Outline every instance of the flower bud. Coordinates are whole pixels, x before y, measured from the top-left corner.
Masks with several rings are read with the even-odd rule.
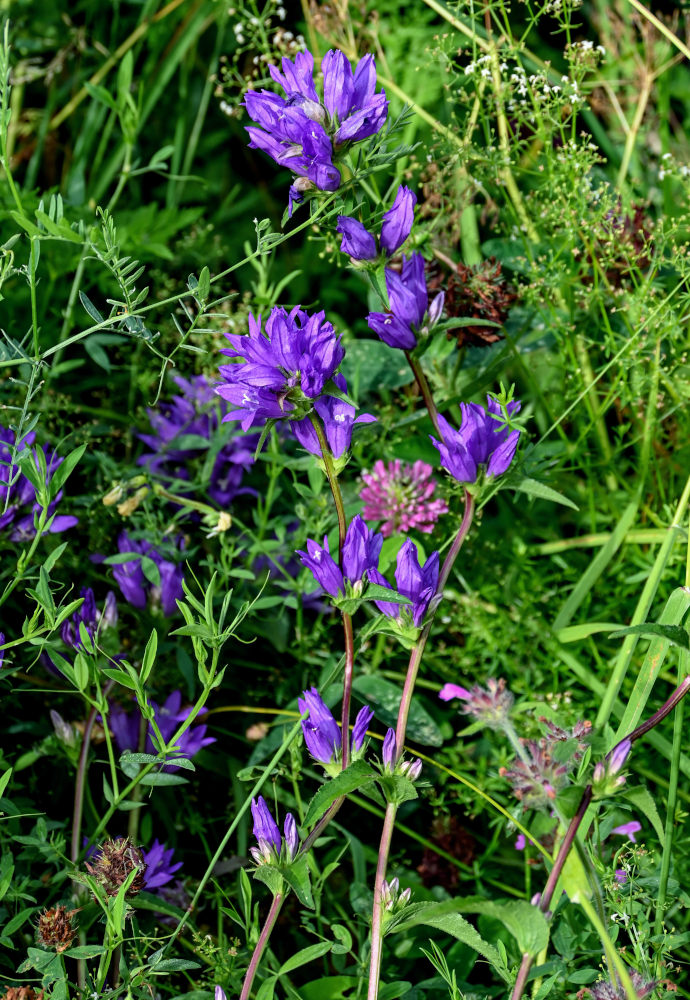
[[[384,768],[388,771],[393,772],[395,768],[397,752],[397,747],[395,735],[395,731],[391,728],[389,728],[384,739],[382,751],[382,757]]]
[[[77,737],[74,728],[62,718],[56,710],[50,709],[50,716],[55,732],[57,738],[66,746],[71,748],[75,746],[77,742]]]

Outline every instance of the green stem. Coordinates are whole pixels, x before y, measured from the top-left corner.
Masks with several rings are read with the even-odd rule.
[[[374,888],[374,899],[372,916],[371,949],[368,989],[368,1000],[377,1000],[381,968],[383,937],[383,916],[384,912],[383,895],[383,885],[385,878],[397,811],[397,805],[393,802],[388,802],[386,809],[379,848]]]
[[[683,734],[683,722],[684,708],[682,700],[676,707],[674,721],[673,741],[665,823],[665,834],[661,868],[655,914],[654,935],[662,934],[664,911],[667,893],[675,828],[675,818]],[[683,680],[690,672],[690,656],[686,650],[681,650],[679,658],[678,677],[678,684],[681,685]],[[688,541],[686,559],[685,588],[690,588],[690,522],[688,528]]]
[[[320,421],[314,412],[310,410],[309,417],[318,439],[325,471],[328,479],[336,509],[339,532],[339,559],[342,569],[342,550],[346,535],[347,527],[343,500],[331,451],[329,447]]]
[[[638,1000],[638,995],[625,965],[612,942],[607,930],[596,909],[589,899],[584,896],[578,901],[597,932],[605,952],[607,963],[610,967],[612,972],[611,978],[615,983],[614,974],[618,978],[620,985],[625,991],[627,1000]]]
[[[441,438],[441,433],[438,420],[438,412],[434,402],[428,382],[424,373],[419,359],[415,358],[411,353],[406,351],[405,354],[411,369],[419,386],[423,400],[436,432]]]

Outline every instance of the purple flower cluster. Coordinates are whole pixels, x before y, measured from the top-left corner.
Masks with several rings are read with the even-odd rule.
[[[420,627],[432,601],[436,596],[439,574],[439,553],[435,550],[427,559],[424,566],[420,566],[417,547],[409,537],[398,552],[395,576],[397,592],[410,599],[410,603],[400,604],[378,600],[374,601],[380,611],[388,617],[400,620],[403,612],[410,613],[414,627]],[[371,569],[369,573],[369,581],[392,590],[391,585],[377,569]]]
[[[342,749],[342,733],[333,715],[319,694],[316,687],[303,692],[303,697],[298,699],[299,714],[309,713],[301,723],[306,746],[312,757],[323,765],[338,764]],[[365,705],[357,714],[351,736],[351,752],[353,757],[361,751],[369,724],[374,715],[374,711]]]
[[[177,375],[173,379],[180,392],[156,408],[147,408],[152,433],[138,435],[152,451],[144,454],[138,460],[138,464],[147,468],[151,475],[167,483],[176,480],[187,481],[190,477],[188,464],[195,459],[204,456],[219,426],[217,397],[212,386],[203,374],[187,379]],[[216,457],[210,474],[208,496],[221,507],[227,507],[237,495],[253,491],[241,487],[244,475],[254,463],[254,454],[259,440],[258,435],[238,435],[223,445]],[[226,413],[226,407],[221,404],[221,414]]]
[[[35,519],[42,509],[36,498],[36,489],[29,479],[13,461],[13,456],[30,449],[33,457],[33,464],[38,473],[40,466],[36,448],[31,448],[37,435],[32,431],[17,442],[15,431],[0,425],[0,531],[9,530],[9,541],[16,542],[31,540],[36,534]],[[56,514],[57,507],[62,497],[61,489],[50,503],[47,512],[49,520],[45,531],[52,533],[58,533],[77,525],[78,519],[73,516]],[[42,448],[46,467],[46,486],[63,460],[47,444]]]
[[[317,583],[332,597],[344,597],[346,593],[346,583],[360,592],[367,576],[376,570],[384,538],[367,527],[361,516],[356,515],[350,523],[347,530],[342,552],[342,570],[330,554],[327,536],[322,547],[311,539],[307,539],[307,551],[298,550],[302,564],[311,570]]]
[[[272,308],[262,333],[260,317],[249,316],[249,335],[225,334],[232,347],[220,352],[234,359],[236,363],[220,366],[220,373],[224,380],[214,391],[236,408],[225,415],[223,421],[240,420],[245,430],[264,419],[302,418],[317,398],[328,391],[328,383],[334,376],[344,356],[344,348],[331,323],[326,321],[324,311],[310,315],[297,306],[289,312],[279,307]]]
[[[138,752],[141,721],[142,717],[138,705],[134,712],[129,713],[116,704],[112,702],[108,719],[110,730],[121,753],[127,751]],[[158,729],[167,744],[180,725],[190,714],[192,708],[182,708],[182,696],[180,691],[176,690],[169,695],[161,707],[154,701],[150,702]],[[202,748],[216,742],[215,738],[206,736],[207,726],[202,724],[193,724],[180,737],[176,746],[176,752],[183,757],[191,760]],[[149,723],[143,752],[153,754],[157,753],[152,739],[153,729]],[[179,769],[175,764],[165,764],[164,771],[174,771]],[[207,709],[201,709],[200,715],[205,713]]]
[[[375,422],[377,418],[367,413],[355,418],[356,408],[338,397],[324,396],[316,400],[314,408],[322,423],[328,446],[334,458],[339,459],[350,448],[354,425]],[[305,417],[300,421],[291,421],[291,428],[300,444],[312,454],[321,457],[321,449],[316,432],[309,417]],[[334,384],[342,393],[347,394],[347,386],[345,378],[340,374],[335,374],[332,380]]]
[[[122,531],[118,537],[118,550],[120,554],[135,553],[141,557],[113,565],[113,575],[124,597],[130,604],[139,609],[146,609],[148,598],[154,605],[160,601],[164,616],[169,617],[177,612],[177,600],[183,597],[182,581],[183,573],[181,565],[171,562],[159,554],[147,540],[143,539],[138,541],[131,538],[126,531]],[[160,577],[160,586],[154,586],[147,579],[142,569],[142,557],[150,559],[157,566]]]
[[[111,590],[107,592],[102,612],[97,607],[94,593],[91,587],[80,589],[80,595],[83,599],[83,603],[71,617],[63,622],[60,631],[61,638],[65,644],[77,650],[83,650],[80,634],[80,624],[83,624],[90,638],[93,639],[100,625],[100,629],[113,627],[117,623],[118,614],[115,596]]]
[[[390,311],[385,313],[371,312],[367,317],[368,326],[388,345],[403,350],[411,350],[417,345],[417,336],[424,330],[431,329],[439,320],[443,311],[444,293],[439,292],[429,306],[429,297],[424,274],[424,259],[421,254],[416,253],[407,258],[403,257],[402,269],[400,274],[389,268],[385,268],[385,277],[390,306]]]
[[[341,182],[340,171],[333,162],[348,143],[369,138],[380,130],[387,118],[388,104],[384,92],[376,94],[376,72],[374,58],[370,54],[361,59],[354,71],[342,52],[331,50],[322,59],[323,99],[319,96],[314,83],[314,60],[310,52],[298,53],[293,61],[286,57],[282,61],[282,72],[275,66],[268,67],[273,80],[282,87],[286,96],[282,97],[266,90],[247,92],[244,103],[249,115],[258,126],[249,126],[250,147],[262,149],[279,165],[289,167],[298,178],[290,189],[290,214],[294,203],[302,201],[304,192],[313,187],[326,191],[337,190]]]
[[[439,423],[442,440],[430,439],[441,455],[441,463],[459,483],[474,484],[484,469],[487,478],[498,477],[507,471],[515,454],[521,431],[511,430],[506,426],[500,405],[488,395],[486,411],[481,405],[473,403],[461,403],[462,419],[460,430],[456,432],[445,418],[439,415]],[[506,405],[509,416],[519,412],[521,404],[516,400]]]
[[[416,195],[405,186],[400,186],[398,190],[392,207],[384,214],[379,242],[381,250],[386,257],[392,256],[403,244],[410,234],[414,219],[414,207],[417,201]],[[355,260],[374,260],[378,255],[376,238],[368,231],[360,221],[346,216],[338,216],[336,231],[342,235],[341,251],[349,254]]]
[[[289,862],[295,859],[299,846],[299,837],[295,820],[291,813],[287,813],[284,822],[284,840],[266,802],[260,794],[256,799],[252,799],[251,806],[253,822],[253,832],[259,846],[250,848],[250,853],[257,864],[272,863],[282,860]],[[283,844],[285,848],[283,853]]]
[[[396,533],[409,531],[414,529],[430,534],[439,517],[449,511],[445,500],[433,497],[437,485],[432,476],[433,470],[431,466],[421,461],[404,465],[398,460],[385,463],[379,459],[374,465],[371,473],[363,473],[362,478],[366,485],[359,495],[364,504],[363,515],[366,519],[383,521],[380,530],[384,538]]]

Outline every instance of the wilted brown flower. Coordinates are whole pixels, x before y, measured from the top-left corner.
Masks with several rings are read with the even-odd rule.
[[[430,840],[443,851],[464,864],[470,865],[475,856],[475,840],[467,830],[463,828],[455,817],[439,817],[433,822]],[[426,887],[439,885],[448,890],[456,888],[459,881],[459,868],[448,859],[430,848],[425,848],[421,863],[417,868]]]
[[[133,897],[143,889],[145,884],[145,874],[147,867],[141,849],[133,844],[129,838],[119,838],[105,842],[99,849],[92,862],[84,864],[87,870],[98,882],[109,896],[115,896],[132,871],[137,872],[126,894],[127,899]]]
[[[59,905],[53,908],[46,909],[39,915],[37,927],[37,942],[45,948],[54,948],[59,954],[69,948],[76,934],[76,930],[71,920],[78,911],[76,909],[68,911],[64,905]]]
[[[445,289],[444,310],[447,317],[472,318],[491,321],[503,326],[510,308],[517,296],[502,276],[502,266],[493,256],[473,268],[452,261],[444,255],[441,262],[451,270],[447,278],[442,273],[440,267],[432,265],[428,285],[430,293],[438,289]],[[469,325],[448,331],[448,337],[457,339],[458,345],[487,346],[500,340],[503,335],[497,327],[478,325]]]

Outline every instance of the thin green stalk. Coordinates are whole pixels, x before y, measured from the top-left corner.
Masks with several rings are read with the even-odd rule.
[[[625,991],[627,1000],[639,1000],[638,994],[633,984],[625,964],[618,953],[609,935],[606,927],[590,900],[584,896],[578,901],[597,932],[605,952],[607,962],[612,972],[611,978],[615,983],[614,974],[618,977],[620,984]]]
[[[664,912],[669,878],[676,822],[675,817],[678,794],[678,785],[683,734],[684,705],[682,700],[675,709],[672,752],[665,822],[664,842],[658,892],[655,912],[654,935],[662,934]],[[690,673],[690,656],[686,650],[681,650],[679,655],[678,684]],[[686,559],[685,587],[690,589],[690,523]]]
[[[660,548],[633,615],[630,624],[637,625],[645,621],[660,582],[661,577],[672,548],[678,536],[678,532],[675,526],[681,523],[684,518],[690,499],[690,478],[689,476],[675,511],[672,524],[667,531],[667,536]],[[608,683],[595,723],[596,728],[600,730],[606,725],[623,682],[639,636],[631,635],[626,637]]]
[[[419,359],[415,358],[410,352],[406,351],[405,355],[419,387],[423,400],[436,432],[441,437],[441,433],[438,420],[438,412],[433,399],[430,388]]]
[[[397,805],[393,802],[388,802],[386,809],[379,848],[375,878],[371,936],[371,950],[368,989],[368,1000],[377,1000],[381,968],[383,937],[383,918],[384,912],[383,889],[397,811]]]

